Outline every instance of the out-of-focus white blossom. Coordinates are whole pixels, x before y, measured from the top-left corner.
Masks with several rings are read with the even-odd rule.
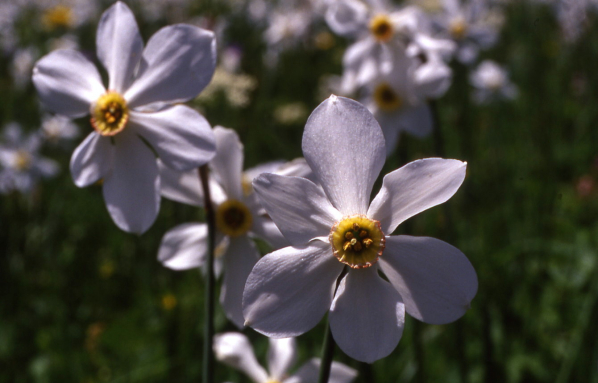
[[[34,47],[26,47],[28,48],[17,49],[14,53],[10,69],[11,74],[15,87],[22,90],[30,83],[31,79],[32,69],[35,62],[39,57],[39,51]]]
[[[14,191],[18,191],[22,193],[28,193],[33,189],[40,178],[49,178],[55,176],[59,170],[58,165],[53,161],[40,156],[38,152],[41,146],[41,138],[36,134],[24,135],[20,126],[13,122],[6,127],[3,135],[3,139],[0,143],[0,193],[6,194]]]
[[[213,347],[216,359],[227,365],[243,372],[255,383],[315,383],[318,378],[320,363],[320,359],[313,358],[300,367],[294,374],[289,374],[289,371],[295,363],[297,358],[297,347],[295,338],[269,339],[268,362],[268,370],[262,367],[257,360],[253,348],[245,335],[234,332],[230,332],[215,335],[213,343]],[[328,383],[351,383],[357,375],[357,371],[339,362],[332,362]]]
[[[509,79],[507,70],[491,60],[484,60],[470,75],[470,83],[475,89],[473,95],[474,101],[479,104],[486,104],[499,99],[514,99],[518,93],[517,88]]]
[[[239,74],[230,72],[220,65],[215,71],[211,82],[200,95],[197,100],[201,102],[210,102],[219,92],[223,93],[228,103],[232,106],[238,108],[244,107],[248,105],[250,101],[250,97],[251,93],[256,86],[257,82],[254,77],[244,74]]]
[[[80,133],[78,126],[69,118],[64,116],[45,114],[42,118],[42,136],[51,143],[55,144],[63,140],[71,140],[78,137]]]

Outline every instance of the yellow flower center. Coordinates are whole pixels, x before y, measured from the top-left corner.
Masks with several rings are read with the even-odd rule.
[[[216,213],[216,224],[218,229],[225,234],[234,237],[245,234],[251,227],[252,223],[252,216],[250,211],[245,204],[237,200],[230,199],[218,206]]]
[[[95,104],[92,105],[91,112],[91,124],[98,133],[104,136],[113,136],[122,131],[125,127],[129,117],[127,105],[125,99],[118,93],[113,91],[109,91],[98,98]]]
[[[333,226],[330,233],[329,238],[335,257],[341,262],[355,269],[366,268],[371,266],[376,263],[383,252],[385,247],[385,237],[381,229],[380,221],[372,220],[363,215],[357,215],[344,218]]]
[[[402,100],[389,84],[385,83],[379,83],[374,90],[373,96],[375,102],[380,109],[387,112],[395,110],[401,107],[403,102]]]
[[[178,301],[176,297],[172,294],[167,294],[163,295],[161,300],[162,308],[167,311],[173,310],[177,305]]]
[[[23,171],[29,169],[32,163],[32,159],[30,154],[25,151],[17,151],[14,166],[16,171]]]
[[[454,39],[459,40],[465,37],[466,34],[468,30],[468,28],[467,24],[463,19],[459,18],[451,21],[449,27],[449,31],[453,37]]]
[[[267,383],[281,383],[280,381],[272,379],[270,379],[265,382]]]
[[[375,16],[371,19],[369,24],[369,28],[371,32],[376,39],[381,42],[385,42],[389,41],[392,37],[394,32],[394,28],[388,15],[380,14]]]
[[[245,196],[249,196],[253,191],[252,181],[249,177],[244,174],[242,176],[242,187],[243,193]]]
[[[60,28],[70,28],[73,24],[73,14],[72,9],[66,6],[62,5],[57,5],[46,10],[42,16],[42,23],[48,30],[52,30]]]

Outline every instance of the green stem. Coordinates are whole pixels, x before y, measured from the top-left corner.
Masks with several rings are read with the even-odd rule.
[[[203,383],[214,383],[214,361],[213,346],[214,324],[214,287],[215,283],[214,270],[215,230],[215,214],[211,200],[209,185],[209,173],[207,164],[199,167],[199,176],[204,195],[204,202],[208,232],[208,245],[205,298],[205,311],[206,315],[204,325],[204,342],[203,365]]]
[[[319,375],[318,383],[327,383],[329,379],[331,367],[335,346],[336,344],[333,338],[330,328],[329,319],[328,319],[324,338],[324,342],[322,348],[322,356]]]

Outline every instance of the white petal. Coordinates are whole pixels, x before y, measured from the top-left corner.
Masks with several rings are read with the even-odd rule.
[[[413,74],[413,79],[417,89],[418,95],[429,98],[439,98],[447,91],[450,86],[452,79],[452,71],[449,66],[439,59],[430,60],[415,70]]]
[[[79,187],[86,187],[98,181],[102,178],[108,175],[113,166],[115,149],[109,138],[103,137],[95,132],[91,132],[86,138],[75,150],[71,156],[70,165],[70,170],[75,184]]]
[[[470,306],[470,302],[476,294],[478,285],[476,272],[467,258],[461,251],[449,244],[438,239],[426,237],[396,236],[389,236],[386,242],[386,248],[381,259],[381,268],[395,288],[399,291],[405,304],[407,312],[412,316],[427,323],[436,324],[442,324],[452,322],[462,316]]]
[[[340,283],[329,314],[330,326],[334,339],[338,345],[348,356],[360,361],[370,363],[387,356],[395,349],[402,335],[404,323],[404,306],[398,293],[392,286],[378,275],[377,266],[365,269],[350,270]]]
[[[133,80],[134,71],[141,60],[141,55],[143,48],[143,43],[134,15],[127,5],[119,1],[106,10],[103,14],[98,25],[96,37],[97,56],[107,70],[109,77],[109,89],[121,93],[127,89]]]
[[[338,1],[331,2],[326,13],[326,20],[330,28],[337,34],[346,36],[350,36],[366,28],[368,12],[367,8],[364,3],[354,0],[336,0]]]
[[[315,241],[302,248],[287,247],[269,254],[260,259],[247,279],[243,300],[243,311],[247,325],[267,336],[281,338],[301,335],[311,329],[319,322],[330,307],[334,287],[344,265],[337,261],[334,257],[329,243]]]
[[[160,200],[160,182],[156,158],[152,152],[139,137],[126,129],[115,137],[115,149],[114,166],[111,174],[104,179],[103,190],[104,199],[109,212],[116,225],[124,231],[140,234],[146,231],[154,222],[159,210]]]
[[[158,159],[161,189],[160,191],[162,196],[178,202],[194,206],[204,206],[203,194],[198,169],[193,169],[182,172],[174,170],[166,166]],[[212,202],[217,205],[228,199],[221,187],[210,177],[209,179],[210,191]]]
[[[262,217],[254,214],[253,218],[253,222],[251,230],[257,237],[266,241],[276,250],[290,245],[290,243],[283,235],[279,229],[273,221],[268,218]]]
[[[268,376],[264,368],[257,362],[254,351],[247,337],[240,333],[230,332],[228,333],[217,334],[214,336],[213,347],[216,359],[225,364],[243,372],[252,379],[255,383],[263,383],[268,380]]]
[[[284,376],[295,363],[297,356],[297,347],[295,338],[285,338],[279,339],[269,338],[268,362],[268,366],[270,378],[276,381],[281,381]]]
[[[378,110],[373,113],[375,117],[379,123],[384,135],[387,154],[388,157],[393,153],[397,146],[402,128],[401,123],[401,115],[402,110],[387,112]]]
[[[304,131],[302,147],[305,158],[317,177],[333,205],[344,215],[365,214],[373,185],[385,161],[385,143],[383,134],[379,125],[370,112],[361,104],[353,100],[341,97],[331,96],[314,110],[308,120]]]
[[[225,311],[228,318],[238,327],[242,329],[244,326],[244,322],[242,306],[243,292],[248,276],[259,259],[259,253],[254,244],[246,235],[236,237],[230,237],[230,242],[224,256],[224,278],[221,290],[220,301]]]
[[[372,202],[367,214],[369,217],[380,221],[384,233],[391,234],[401,222],[423,211],[446,201],[456,192],[463,181],[465,176],[467,163],[451,159],[429,158],[412,162],[388,174],[384,178],[382,188]]]
[[[433,128],[433,119],[432,112],[427,103],[423,103],[413,107],[406,107],[402,112],[399,118],[399,123],[404,131],[419,138],[423,138],[429,136]]]
[[[283,383],[312,383],[318,381],[321,360],[316,358],[312,358],[301,367],[297,372],[287,379],[285,379]],[[357,371],[341,363],[332,361],[328,383],[350,383],[357,377]]]
[[[158,260],[166,267],[175,270],[185,270],[202,266],[205,262],[207,247],[207,225],[200,223],[187,223],[175,227],[167,232],[162,239],[158,252]]]
[[[39,60],[33,70],[33,82],[44,105],[56,113],[70,117],[79,117],[89,114],[90,105],[97,100],[99,96],[105,92],[98,70],[83,54],[72,50],[57,50],[45,56]]]
[[[215,70],[216,56],[216,45],[214,36],[212,32],[194,26],[183,24],[178,24],[162,28],[151,37],[143,53],[142,64],[138,78],[126,92],[125,96],[131,107],[135,107],[160,102],[169,103],[169,104],[186,101],[197,96],[210,81]]]
[[[177,105],[151,113],[130,111],[130,124],[134,126],[139,134],[148,141],[157,152],[163,164],[179,171],[189,170],[205,164],[213,158],[216,148],[214,134],[207,120],[196,111],[184,105]]]
[[[301,246],[316,237],[328,235],[332,226],[342,218],[341,214],[332,206],[321,189],[310,181],[305,178],[281,176],[271,173],[265,173],[256,178],[253,183],[254,189],[261,201],[264,208],[286,238],[295,246]]]
[[[214,177],[222,186],[229,198],[241,200],[243,196],[242,183],[243,151],[243,146],[237,134],[234,130],[217,126],[214,130],[216,145],[216,154],[210,164],[212,168]]]

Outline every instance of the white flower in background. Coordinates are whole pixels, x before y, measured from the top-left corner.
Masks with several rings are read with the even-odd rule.
[[[364,106],[353,100],[332,96],[314,110],[305,127],[302,146],[305,158],[321,184],[321,188],[302,178],[263,174],[254,181],[254,187],[264,207],[292,246],[268,254],[259,260],[248,277],[243,298],[243,312],[247,325],[267,336],[277,338],[297,336],[313,328],[329,310],[329,323],[335,341],[346,354],[357,360],[371,363],[390,354],[402,336],[405,309],[411,316],[428,323],[439,324],[454,321],[466,312],[477,290],[477,276],[471,264],[463,253],[445,242],[429,237],[389,236],[399,224],[418,213],[448,200],[458,189],[465,177],[466,164],[462,161],[433,158],[415,161],[385,176],[381,189],[370,205],[369,200],[373,185],[385,161],[384,137],[377,122]],[[341,280],[335,294],[334,289],[340,276]]]
[[[293,374],[289,375],[288,371],[295,364],[297,357],[297,347],[295,338],[269,339],[268,362],[268,370],[262,367],[257,360],[253,348],[245,335],[234,332],[230,332],[215,335],[213,345],[215,356],[217,360],[244,373],[255,383],[312,383],[318,381],[320,359],[314,358],[308,361]],[[357,371],[339,362],[332,362],[328,383],[351,383],[357,375]]]
[[[30,83],[32,70],[34,63],[39,57],[39,51],[34,47],[29,47],[25,48],[15,50],[13,57],[10,70],[13,81],[16,88],[22,90]]]
[[[78,137],[80,134],[78,126],[67,117],[58,115],[45,114],[42,118],[42,136],[51,143],[55,144],[64,140],[71,140]]]
[[[50,51],[61,49],[68,49],[75,50],[79,49],[79,45],[78,36],[74,34],[68,33],[59,37],[47,40],[46,47]]]
[[[457,44],[456,58],[461,62],[465,64],[471,64],[477,57],[480,50],[486,50],[492,47],[496,42],[498,38],[499,29],[502,23],[502,17],[497,9],[489,9],[487,0],[442,0],[443,11],[435,20],[441,31],[441,36],[447,38],[454,40]]]
[[[59,170],[58,165],[53,161],[40,156],[38,152],[41,145],[41,140],[39,136],[35,134],[24,136],[21,128],[18,124],[12,123],[5,128],[3,140],[0,144],[0,192],[6,194],[16,190],[22,193],[28,193],[33,189],[40,178],[49,178],[55,176]]]
[[[51,31],[62,29],[70,29],[78,27],[92,20],[97,14],[99,10],[98,5],[99,1],[81,0],[45,0],[43,1],[36,1],[35,5],[40,13],[40,18],[41,24],[46,30]]]
[[[160,203],[160,182],[156,154],[166,166],[183,171],[205,164],[213,157],[215,149],[214,137],[209,124],[199,113],[179,103],[195,98],[211,79],[215,66],[215,41],[212,33],[193,26],[181,24],[164,27],[151,37],[145,49],[133,14],[123,2],[117,2],[102,14],[96,37],[97,56],[108,72],[109,82],[107,89],[103,85],[98,70],[82,53],[70,50],[55,51],[42,58],[34,67],[33,80],[43,104],[54,112],[73,118],[91,114],[91,122],[94,129],[72,155],[70,167],[75,184],[82,188],[103,179],[103,195],[109,212],[118,227],[128,232],[142,233],[150,227],[157,215]]]
[[[19,17],[23,5],[18,1],[2,1],[0,4],[0,49],[6,54],[14,50],[14,49],[18,44],[18,37],[14,27],[14,23]]]
[[[517,88],[509,79],[507,70],[490,60],[484,60],[470,75],[470,83],[475,89],[473,95],[474,101],[479,104],[486,104],[496,100],[503,99],[509,100],[513,99],[517,96],[518,92]]]
[[[243,328],[242,304],[242,294],[246,279],[259,257],[259,252],[251,238],[258,237],[267,241],[276,249],[288,244],[272,221],[260,214],[262,208],[253,194],[248,195],[244,192],[242,171],[243,161],[243,147],[235,131],[217,126],[214,130],[216,138],[217,153],[210,164],[212,170],[210,187],[211,197],[216,213],[216,241],[223,264],[224,272],[220,301],[229,319],[239,327]],[[183,270],[200,267],[205,263],[207,247],[207,225],[203,223],[186,223],[173,228],[164,235],[158,253],[158,259],[164,266],[176,270]],[[162,196],[176,201],[202,207],[204,203],[197,170],[186,172],[177,172],[165,167],[161,167],[162,187]]]
[[[412,6],[401,8],[397,8],[385,0],[376,1],[344,0],[331,2],[326,14],[326,19],[330,28],[337,34],[349,37],[357,37],[358,41],[349,47],[345,53],[343,60],[343,92],[349,93],[379,77],[392,71],[394,66],[402,64],[394,61],[396,55],[392,53],[396,49],[403,49],[410,57],[418,58],[423,65],[429,61],[442,61],[451,57],[456,45],[450,40],[435,39],[431,34],[431,24],[427,17],[419,8]]]
[[[211,82],[196,100],[202,103],[209,103],[214,101],[216,95],[220,92],[225,96],[226,100],[232,107],[239,108],[245,107],[251,102],[251,93],[257,85],[257,80],[253,77],[246,74],[230,72],[222,66],[218,66],[215,71]]]

